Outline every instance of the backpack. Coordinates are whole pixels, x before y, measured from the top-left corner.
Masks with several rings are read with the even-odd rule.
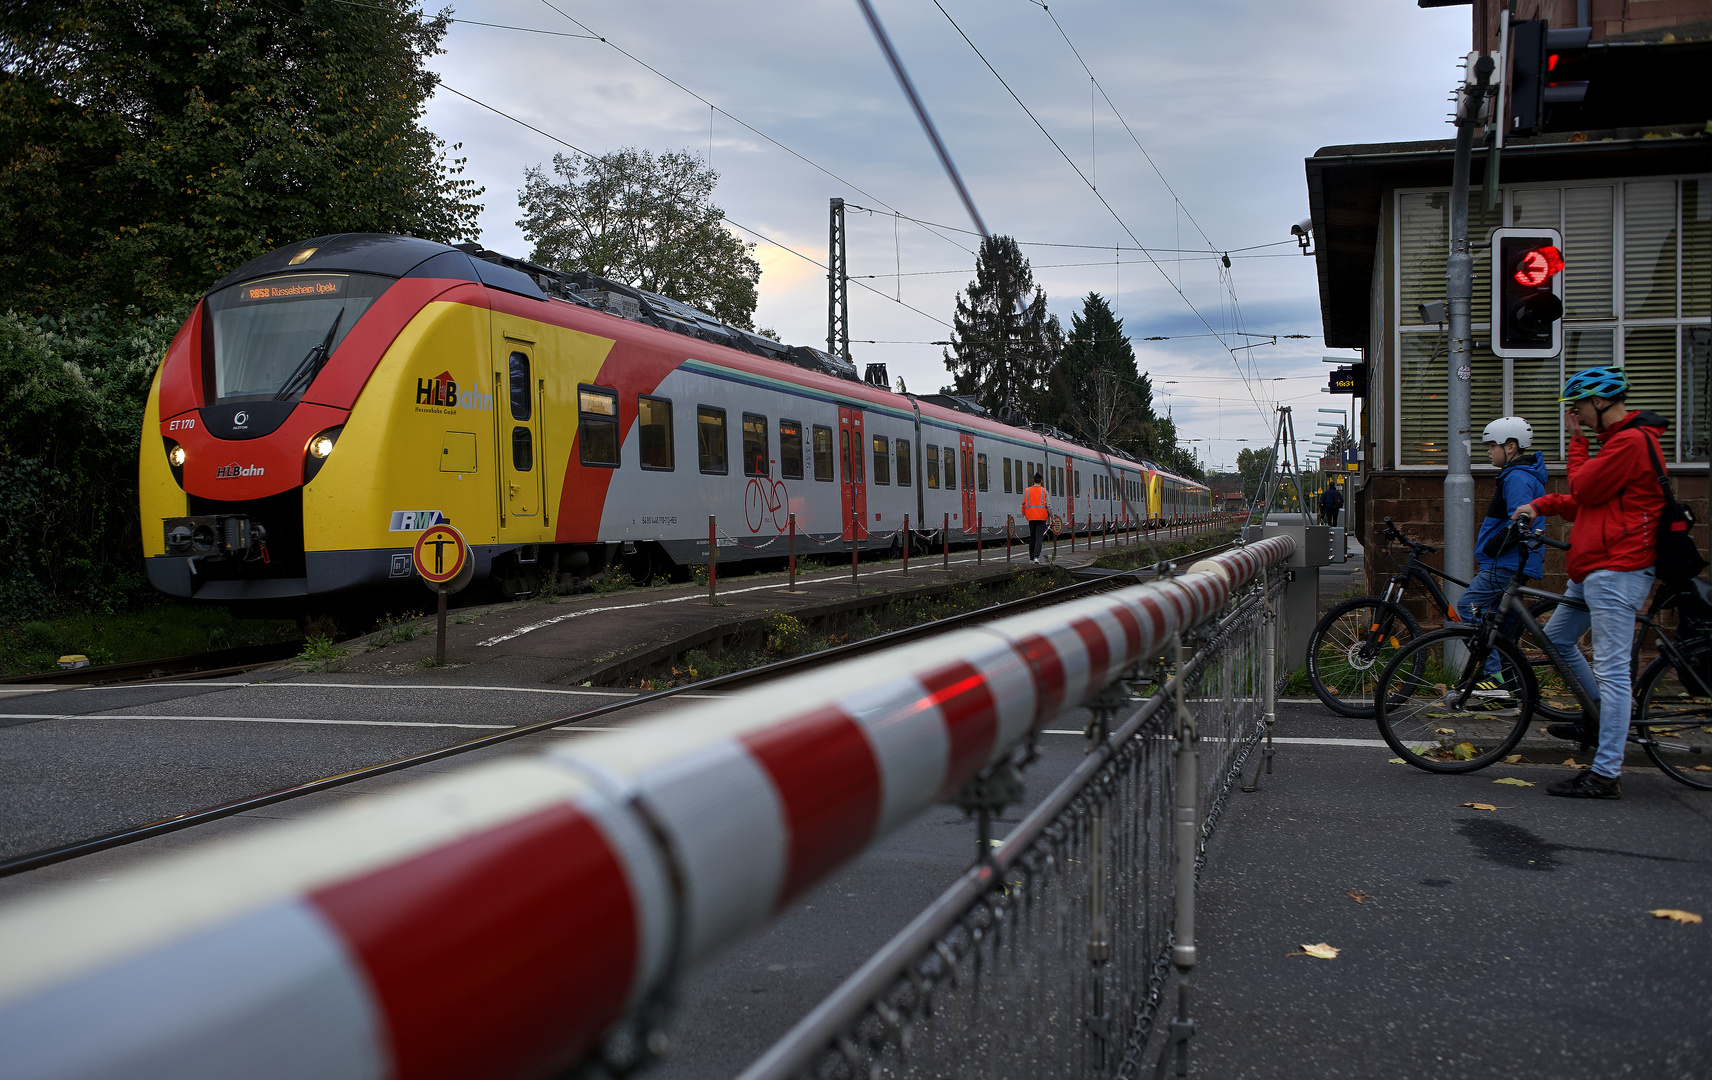
[[[1642,432],[1664,499],[1664,505],[1659,519],[1654,570],[1661,587],[1660,598],[1680,594],[1689,589],[1689,583],[1709,564],[1696,547],[1690,531],[1696,521],[1689,507],[1676,501],[1667,475],[1660,459],[1656,442],[1650,433]]]

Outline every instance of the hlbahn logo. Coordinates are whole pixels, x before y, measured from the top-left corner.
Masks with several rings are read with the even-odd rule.
[[[265,468],[257,465],[244,466],[235,461],[227,465],[217,468],[215,472],[216,478],[233,478],[261,476],[265,474]]]
[[[493,395],[471,389],[461,390],[450,372],[446,371],[430,379],[418,379],[415,400],[416,406],[432,408],[466,408],[489,411],[493,408]]]

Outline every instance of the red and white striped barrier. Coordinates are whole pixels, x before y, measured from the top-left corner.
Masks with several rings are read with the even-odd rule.
[[[678,972],[737,940],[875,840],[951,793],[1033,731],[1157,652],[1173,632],[1208,620],[1240,585],[1292,553],[1291,540],[1279,536],[1204,562],[1188,574],[1029,613],[783,681],[533,757],[519,757],[400,787],[328,813],[191,850],[96,883],[65,888],[0,910],[0,1073],[5,1078],[545,1077],[577,1061],[612,1023]]]

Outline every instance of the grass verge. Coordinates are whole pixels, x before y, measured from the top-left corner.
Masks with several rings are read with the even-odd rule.
[[[60,655],[83,654],[94,664],[123,663],[289,640],[301,632],[293,620],[238,620],[224,609],[202,606],[165,605],[119,614],[76,614],[0,627],[0,676],[14,676],[55,671]]]
[[[901,600],[862,612],[839,624],[813,627],[787,612],[769,612],[757,646],[724,649],[717,657],[704,649],[689,650],[679,664],[669,664],[629,680],[625,685],[645,690],[666,689],[812,653],[1003,603],[1034,596],[1072,583],[1075,579],[1067,572],[1053,567],[1022,574],[995,585],[964,584],[934,596]]]

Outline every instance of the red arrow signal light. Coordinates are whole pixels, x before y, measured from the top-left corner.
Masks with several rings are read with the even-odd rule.
[[[1539,287],[1565,268],[1565,262],[1557,246],[1545,245],[1528,251],[1522,255],[1513,274],[1514,280],[1525,287]]]

